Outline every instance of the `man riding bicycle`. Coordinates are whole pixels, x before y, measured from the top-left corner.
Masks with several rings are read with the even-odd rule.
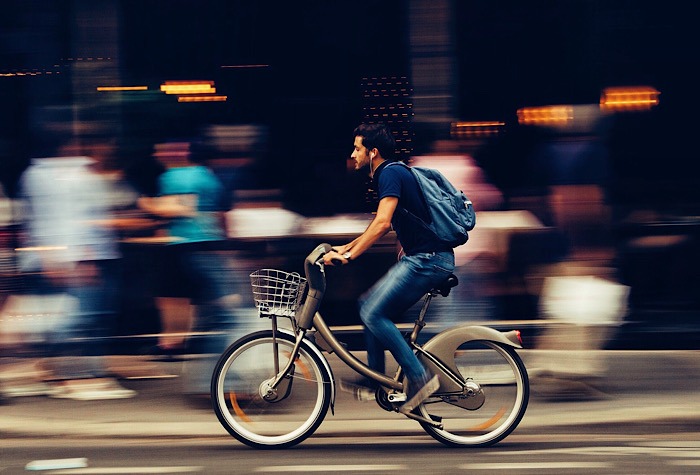
[[[401,245],[400,258],[367,292],[360,297],[359,312],[366,329],[365,334],[369,367],[377,371],[385,373],[385,349],[389,350],[403,370],[408,382],[406,393],[407,400],[398,410],[403,413],[410,413],[439,388],[438,378],[425,369],[393,322],[429,291],[444,281],[453,272],[455,264],[453,249],[440,244],[433,235],[404,213],[396,213],[397,209],[405,209],[415,216],[428,221],[428,211],[417,182],[409,169],[403,166],[387,167],[394,159],[396,143],[388,129],[382,124],[361,124],[354,131],[354,149],[351,157],[354,161],[356,170],[369,166],[369,173],[378,192],[379,203],[375,217],[363,234],[346,245],[336,247],[324,256],[324,264],[329,265],[339,262],[345,264],[361,255],[383,236],[393,228]]]

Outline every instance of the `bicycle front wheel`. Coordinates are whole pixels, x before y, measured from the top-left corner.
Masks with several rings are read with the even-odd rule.
[[[269,385],[276,375],[276,358],[278,371],[282,370],[290,358],[294,344],[294,336],[278,331],[274,340],[272,331],[262,331],[245,336],[230,346],[219,359],[212,378],[211,394],[215,412],[222,425],[233,437],[249,446],[257,448],[283,448],[298,444],[314,432],[324,419],[332,398],[331,382],[332,378],[322,356],[313,350],[310,343],[303,341],[298,355],[288,376],[284,378],[271,396],[268,391]]]
[[[420,424],[432,437],[447,445],[481,447],[493,445],[503,439],[514,430],[524,415],[529,399],[529,380],[524,364],[513,348],[493,341],[479,340],[462,343],[454,353],[454,363],[465,383],[466,390],[459,393],[439,392],[418,407],[421,416],[442,422],[444,429],[439,429],[424,423]]]

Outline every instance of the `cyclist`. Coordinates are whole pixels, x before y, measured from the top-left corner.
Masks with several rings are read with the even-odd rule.
[[[432,375],[419,361],[393,321],[406,311],[431,289],[445,280],[453,272],[455,263],[453,250],[440,245],[430,233],[402,213],[396,213],[397,209],[404,208],[414,215],[428,220],[428,212],[416,180],[408,168],[401,166],[386,167],[395,160],[394,153],[396,143],[388,129],[382,124],[360,124],[354,131],[354,149],[351,156],[355,163],[355,169],[359,170],[367,166],[375,187],[378,191],[379,202],[375,218],[361,235],[346,245],[334,247],[332,251],[324,256],[324,263],[329,266],[338,261],[346,264],[360,256],[393,227],[401,247],[398,262],[364,294],[360,297],[359,308],[360,317],[365,326],[368,364],[374,370],[385,373],[384,350],[388,349],[402,368],[408,381],[406,392],[407,400],[398,410],[403,413],[410,413],[439,387],[438,377]]]

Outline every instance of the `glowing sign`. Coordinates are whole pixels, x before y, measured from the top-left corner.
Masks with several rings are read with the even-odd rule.
[[[553,105],[555,106],[528,107],[517,110],[518,122],[523,125],[556,126],[560,126],[568,123],[572,121],[574,108],[572,105]]]
[[[160,90],[168,94],[211,94],[216,93],[216,89],[214,87],[214,81],[167,81],[160,86]]]
[[[604,89],[601,95],[600,102],[601,109],[612,110],[647,110],[659,104],[659,98],[660,92],[654,88],[649,86],[631,86],[629,87],[609,87]]]
[[[143,91],[148,90],[148,86],[101,86],[97,87],[97,91],[105,92],[124,91]]]

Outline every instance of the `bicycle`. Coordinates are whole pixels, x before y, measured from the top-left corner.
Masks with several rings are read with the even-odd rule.
[[[271,318],[271,328],[244,336],[227,348],[219,359],[212,376],[211,397],[217,418],[230,435],[246,445],[256,448],[286,448],[302,442],[320,426],[330,407],[334,412],[335,384],[332,370],[322,351],[335,352],[339,359],[359,374],[377,382],[376,401],[384,410],[399,413],[398,408],[406,399],[401,368],[391,377],[373,370],[357,358],[338,341],[318,311],[326,289],[325,271],[322,258],[332,247],[328,244],[320,244],[306,258],[304,264],[305,278],[297,274],[264,268],[251,274],[254,297],[260,316]],[[423,429],[435,439],[449,446],[479,447],[490,446],[502,440],[516,428],[525,413],[529,398],[529,380],[525,366],[516,351],[522,344],[519,331],[502,332],[483,326],[458,325],[438,333],[422,345],[417,343],[431,299],[438,295],[447,296],[458,281],[453,274],[440,286],[427,293],[408,341],[423,364],[439,377],[440,387],[431,397],[406,416],[419,422]],[[289,318],[292,328],[279,328],[277,317]]]

